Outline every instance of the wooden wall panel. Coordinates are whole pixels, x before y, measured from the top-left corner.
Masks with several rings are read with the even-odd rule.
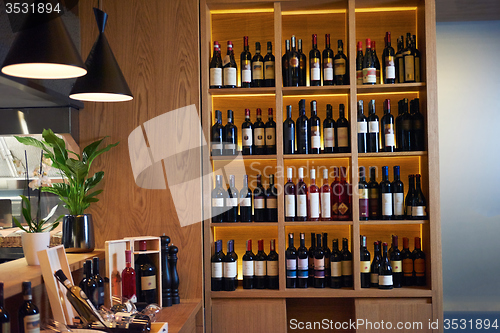
[[[107,143],[120,141],[120,145],[96,160],[92,171],[105,170],[104,191],[100,196],[100,201],[86,211],[92,213],[95,221],[97,248],[103,248],[106,240],[145,235],[159,236],[165,233],[171,237],[173,244],[179,247],[180,297],[185,298],[202,298],[202,276],[201,223],[180,228],[179,220],[190,212],[176,212],[170,190],[150,190],[137,187],[132,173],[128,147],[128,136],[136,128],[152,118],[178,108],[194,104],[200,113],[199,92],[199,5],[197,0],[145,1],[119,0],[109,0],[102,2],[103,10],[109,14],[106,35],[119,64],[134,96],[133,101],[120,103],[85,103],[85,107],[80,113],[80,145],[84,146],[98,138],[108,136]],[[84,0],[79,3],[81,26],[81,49],[85,59],[97,36],[97,27],[92,10],[97,1]],[[186,152],[168,163],[177,166],[178,170],[186,170],[191,178],[201,174],[201,157],[199,152]],[[200,199],[193,205],[201,205],[201,190]],[[164,178],[157,181],[164,182]]]

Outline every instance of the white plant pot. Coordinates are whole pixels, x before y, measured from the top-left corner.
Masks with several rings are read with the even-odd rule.
[[[22,244],[23,250],[27,263],[31,266],[36,265],[40,265],[37,253],[42,250],[49,248],[50,244],[50,232],[36,233],[28,233],[24,232],[21,236],[22,240]]]

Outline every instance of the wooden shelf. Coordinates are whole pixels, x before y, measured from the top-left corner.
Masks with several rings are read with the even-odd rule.
[[[278,226],[278,222],[227,222],[223,223],[210,223],[210,227],[229,227],[233,228],[242,227],[252,227],[273,226]]]
[[[314,95],[337,94],[348,94],[350,91],[350,85],[344,85],[342,86],[324,86],[302,87],[283,87],[282,90],[284,96],[305,95]]]
[[[289,154],[283,155],[283,159],[287,160],[288,159],[302,159],[306,160],[317,159],[324,159],[329,158],[327,159],[334,158],[349,158],[353,155],[350,153],[330,153],[326,154]]]
[[[287,226],[323,226],[321,225],[328,226],[332,226],[339,225],[337,226],[346,225],[353,225],[353,221],[294,221],[292,222],[285,222],[284,225]]]
[[[213,96],[233,96],[237,97],[239,95],[249,95],[272,94],[276,94],[276,88],[272,87],[266,87],[264,88],[232,88],[210,89],[208,90],[209,94]]]
[[[358,156],[359,158],[374,157],[404,157],[409,156],[407,157],[418,156],[427,156],[427,152],[425,151],[407,151],[403,152],[388,152],[368,153],[359,153]]]
[[[176,304],[169,307],[163,307],[157,315],[156,320],[152,325],[164,323],[168,323],[168,328],[167,332],[170,333],[193,332],[193,327],[195,327],[198,314],[202,308],[202,299],[181,299],[180,304]],[[152,326],[152,332],[163,332],[156,330]]]
[[[399,225],[418,224],[427,224],[430,222],[427,220],[360,220],[359,223],[361,225]]]
[[[365,85],[357,85],[357,94],[383,93],[386,92],[405,92],[409,91],[413,92],[418,91],[425,89],[426,85],[424,82],[419,82],[415,83],[407,83],[387,84]]]
[[[241,158],[245,160],[276,160],[278,156],[274,155],[243,155],[239,154],[241,155],[221,156],[211,156],[211,160],[214,161],[230,161]]]

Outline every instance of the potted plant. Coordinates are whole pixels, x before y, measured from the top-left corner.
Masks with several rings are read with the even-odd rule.
[[[104,190],[95,188],[104,177],[104,171],[99,171],[89,176],[91,165],[95,158],[119,144],[118,143],[110,144],[99,150],[104,138],[93,142],[83,149],[81,155],[66,148],[66,142],[57,136],[49,129],[44,129],[42,133],[43,141],[27,136],[16,136],[17,140],[22,143],[40,148],[44,151],[44,157],[52,160],[52,166],[60,171],[64,179],[63,183],[53,183],[51,187],[42,187],[40,190],[58,195],[62,202],[64,207],[68,209],[69,215],[63,216],[62,242],[67,252],[92,252],[95,246],[94,233],[92,215],[84,213],[90,204],[99,200],[96,196]]]

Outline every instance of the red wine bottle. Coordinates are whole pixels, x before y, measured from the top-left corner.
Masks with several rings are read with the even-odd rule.
[[[404,41],[403,36],[399,36],[397,40],[397,51],[395,56],[396,74],[396,78],[398,83],[404,83],[404,69],[403,54],[402,54],[404,47]]]
[[[296,288],[297,278],[297,252],[294,246],[294,237],[293,233],[289,233],[288,238],[288,247],[286,251],[286,288]]]
[[[296,198],[297,206],[296,221],[307,221],[308,214],[307,209],[307,199],[308,191],[307,186],[304,181],[304,177],[303,168],[299,168],[298,173],[299,180],[297,184],[296,193],[297,193]]]
[[[321,86],[321,53],[317,47],[317,35],[312,33],[312,48],[309,53],[310,73],[310,86]]]
[[[316,249],[316,235],[315,233],[311,233],[311,245],[308,251],[308,286],[313,286],[314,284],[314,252]]]
[[[245,120],[243,124],[242,125],[242,154],[245,155],[250,155],[254,154],[253,149],[253,125],[250,120],[250,111],[249,109],[245,109]]]
[[[341,183],[340,185],[339,172],[339,168],[335,166],[333,167],[334,173],[334,179],[331,185],[331,216],[332,220],[338,220],[338,214],[339,214],[338,210],[340,197],[339,194],[341,194],[343,190]]]
[[[366,181],[366,170],[363,166],[359,168],[359,181],[358,185],[359,199],[359,220],[369,220],[369,187]]]
[[[362,47],[362,42],[358,40],[357,44],[357,48],[356,67],[356,84],[358,85],[362,85],[363,83],[363,65],[364,59]]]
[[[417,48],[416,35],[413,35],[412,38],[412,46],[415,56],[415,82],[421,82],[421,54],[419,50]]]
[[[323,128],[324,148],[323,153],[333,153],[336,151],[335,140],[336,123],[332,116],[333,113],[331,104],[327,104],[326,118],[323,122]]]
[[[265,57],[264,58],[264,74],[265,86],[268,87],[274,87],[275,85],[275,58],[273,54],[272,53],[272,42],[268,41],[267,44],[267,53]]]
[[[252,87],[263,87],[264,85],[264,59],[262,55],[261,54],[261,47],[260,42],[256,42],[255,45],[256,51],[254,57],[253,57],[251,62],[252,76]]]
[[[343,44],[342,40],[338,40],[337,45],[338,43],[337,51],[338,51],[334,58],[334,81],[336,85],[349,85],[349,80],[348,69],[349,67],[347,58],[343,51]]]
[[[287,113],[287,117],[283,124],[283,154],[295,154],[295,123],[292,118],[292,108],[291,104],[286,106]]]
[[[92,270],[93,272],[92,264],[92,260],[88,259],[84,268],[85,283],[84,286],[83,290],[93,305],[97,308],[98,294],[98,289],[97,284],[93,277]]]
[[[321,234],[316,234],[316,247],[314,253],[314,288],[325,288],[325,255],[321,243],[322,241]]]
[[[276,250],[275,243],[275,239],[270,240],[270,251],[267,257],[267,289],[279,289],[279,268],[278,270],[279,256]]]
[[[415,177],[414,175],[410,175],[408,176],[409,180],[409,187],[405,200],[405,218],[408,219],[412,219],[412,212],[413,202],[415,190]]]
[[[382,259],[381,254],[380,243],[381,242],[378,241],[374,242],[374,254],[370,269],[371,272],[370,277],[370,283],[371,287],[376,288],[378,288],[379,284],[379,273]]]
[[[369,115],[367,119],[368,121],[368,132],[367,151],[372,153],[375,152],[379,152],[379,119],[376,114],[375,107],[375,100],[371,100],[369,103]]]
[[[224,213],[225,207],[224,203],[226,196],[226,192],[222,186],[222,175],[216,175],[216,184],[212,192],[212,223],[219,223],[224,221]]]
[[[223,263],[223,283],[224,291],[234,291],[238,287],[237,270],[237,263],[238,257],[234,250],[234,240],[229,240],[227,243],[227,252],[224,258]]]
[[[253,126],[254,151],[253,154],[258,155],[262,155],[266,154],[266,144],[265,125],[263,121],[262,120],[262,110],[259,108],[257,108],[256,113],[256,121]]]
[[[368,184],[369,206],[369,220],[378,220],[380,217],[380,189],[379,185],[376,180],[376,167],[370,167],[370,181]]]
[[[222,287],[223,271],[223,260],[225,255],[222,250],[222,240],[217,240],[215,243],[215,247],[213,256],[211,258],[211,267],[212,271],[211,280],[211,291],[221,291],[223,286]]]
[[[282,57],[282,68],[283,86],[286,87],[291,86],[289,71],[290,45],[290,40],[286,40],[285,43],[285,50],[286,50],[283,56]]]
[[[394,176],[394,180],[391,185],[393,193],[393,207],[394,219],[399,220],[405,219],[404,218],[405,211],[404,206],[404,185],[400,178],[400,166],[393,166]]]
[[[308,251],[305,245],[305,234],[300,232],[300,246],[297,250],[297,288],[308,288],[308,268],[309,260]]]
[[[382,245],[383,245],[383,255],[380,267],[379,274],[379,285],[378,289],[393,289],[393,273],[391,264],[388,255],[388,245],[385,241]]]
[[[414,270],[413,263],[412,254],[410,250],[409,249],[409,240],[406,236],[403,239],[403,249],[401,252],[402,268],[403,274],[402,285],[405,286],[412,286],[413,284],[413,268]]]
[[[136,284],[136,288],[139,302],[145,302],[148,304],[154,303],[158,303],[157,297],[158,295],[156,284],[156,278],[157,270],[153,263],[147,254],[140,253],[146,251],[147,251],[147,241],[139,241],[139,254],[135,262],[135,270],[137,275]]]
[[[220,110],[215,110],[215,122],[211,129],[211,156],[223,156],[224,128],[222,125],[222,114]]]
[[[308,209],[309,215],[308,221],[320,221],[320,190],[316,183],[316,170],[311,168],[310,173],[310,184],[308,192]]]
[[[335,85],[334,84],[334,75],[333,60],[334,56],[333,51],[330,47],[330,34],[325,34],[325,49],[324,49],[322,54],[323,62],[323,86]]]
[[[411,44],[411,34],[407,32],[406,41],[406,46],[404,50],[402,51],[404,68],[404,82],[407,83],[415,82],[415,54]]]
[[[331,251],[328,246],[328,235],[327,233],[323,233],[323,250],[324,254],[325,276],[325,287],[329,287],[330,286],[331,272],[331,266],[330,261]]]
[[[4,307],[4,283],[0,281],[0,332],[3,333],[10,333],[11,329],[10,319],[10,315],[9,314]]]
[[[367,248],[367,243],[366,236],[362,235],[360,237],[360,242],[361,246],[360,251],[360,274],[361,288],[370,288],[370,280],[371,282],[370,269],[371,264],[370,261],[370,253]]]
[[[266,190],[266,201],[267,217],[267,221],[270,222],[278,222],[277,198],[278,193],[277,189],[275,185],[274,174],[269,175],[269,186]]]
[[[255,264],[254,260],[256,255],[252,251],[252,241],[247,239],[246,248],[246,252],[243,256],[242,260],[243,280],[243,289],[253,289],[254,287]]]
[[[320,119],[317,115],[317,103],[314,99],[311,103],[311,117],[309,120],[309,127],[308,132],[309,130],[310,153],[313,154],[321,154],[321,123]]]
[[[267,255],[264,251],[264,242],[261,238],[258,242],[258,251],[254,258],[255,269],[254,284],[255,289],[265,289],[267,284],[266,270],[267,266],[266,263],[267,259]]]
[[[415,177],[415,189],[412,202],[412,219],[419,220],[423,220],[427,219],[426,204],[426,200],[421,189],[421,175],[418,173]]]
[[[331,189],[329,185],[328,170],[329,169],[323,169],[323,184],[320,190],[321,208],[321,221],[330,221],[331,219]]]
[[[237,88],[237,67],[236,62],[234,57],[233,46],[232,42],[228,40],[227,45],[227,53],[222,61],[223,71],[223,84],[224,88]]]
[[[376,77],[377,79],[376,74],[375,61],[372,50],[371,49],[371,41],[368,37],[366,40],[366,48],[365,55],[363,59],[363,84],[367,85],[368,84],[372,85],[377,83]]]
[[[343,238],[342,243],[342,253],[341,251],[342,259],[342,283],[343,287],[352,287],[353,285],[352,262],[352,255],[350,251],[349,250],[348,244],[348,240],[347,238]]]
[[[415,237],[415,242],[414,249],[412,253],[413,265],[413,270],[414,284],[418,286],[426,286],[425,267],[425,255],[423,251],[422,253],[421,246],[421,241],[420,237]]]
[[[381,218],[384,220],[389,220],[393,219],[393,200],[392,185],[389,180],[388,171],[388,166],[382,166],[382,182],[380,183],[381,203]]]
[[[382,55],[383,77],[383,84],[394,84],[396,76],[395,63],[395,53],[394,49],[391,45],[391,33],[386,31],[386,35],[384,39],[385,43],[385,47]]]
[[[239,195],[238,191],[235,186],[235,176],[230,174],[229,182],[229,186],[225,200],[225,217],[224,222],[238,222],[238,201]]]
[[[295,220],[296,214],[296,189],[292,179],[293,175],[293,169],[289,167],[287,170],[287,182],[284,187],[285,199],[285,221],[289,222]]]
[[[411,134],[411,117],[408,111],[408,100],[406,98],[398,102],[399,115],[396,119],[396,145],[397,151],[411,151],[411,141],[412,143]]]
[[[240,66],[241,88],[247,88],[251,87],[252,79],[252,63],[251,65],[252,57],[249,51],[249,47],[248,36],[244,36],[244,41],[243,45],[244,49],[240,56]]]
[[[234,116],[232,110],[228,110],[227,113],[228,122],[224,127],[224,155],[229,156],[233,156],[238,154],[238,132],[237,128],[234,124]]]
[[[38,308],[32,301],[32,296],[31,281],[26,281],[22,283],[22,292],[24,300],[19,309],[18,314],[19,332],[24,333],[40,333],[40,312]]]
[[[342,287],[342,255],[339,249],[338,243],[338,239],[334,239],[332,242],[332,249],[330,257],[331,274],[330,283],[330,288],[338,289]]]
[[[296,122],[296,128],[297,154],[308,154],[310,145],[309,136],[308,134],[309,130],[309,120],[306,115],[305,106],[305,100],[301,99],[299,102],[299,117]]]
[[[384,115],[381,120],[381,127],[383,131],[382,140],[382,147],[383,151],[388,152],[393,152],[396,150],[395,141],[394,118],[391,113],[390,100],[385,98],[384,105]]]
[[[306,86],[306,80],[307,64],[307,60],[305,54],[301,51],[303,51],[302,46],[302,39],[298,39],[298,43],[299,63],[299,86]]]
[[[257,186],[254,190],[253,194],[254,210],[254,222],[266,222],[267,215],[266,210],[266,192],[262,184],[261,177],[260,173],[257,177]]]
[[[132,254],[130,250],[125,250],[125,256],[126,268],[122,272],[122,296],[127,299],[131,300],[133,303],[137,303],[136,280],[136,273],[132,265]]]
[[[358,141],[358,153],[366,153],[367,151],[367,142],[368,128],[368,124],[366,116],[364,114],[364,104],[363,100],[359,100],[358,103],[357,125]]]
[[[290,86],[299,86],[300,78],[300,56],[296,48],[296,39],[294,35],[292,35],[291,40],[291,50],[289,54],[289,61],[288,59],[289,65],[289,72],[288,70],[289,80]]]
[[[222,88],[222,62],[220,50],[220,44],[216,41],[214,41],[214,45],[213,56],[210,62],[209,68],[210,72],[210,88],[213,89],[218,88]]]
[[[393,284],[394,288],[401,288],[403,283],[403,270],[402,257],[401,252],[398,247],[398,235],[392,235],[392,250],[390,254],[390,262],[392,269],[393,280]]]
[[[349,121],[345,117],[345,109],[344,104],[339,104],[339,117],[336,124],[336,136],[335,134],[336,142],[337,152],[342,153],[350,153],[350,130]]]
[[[239,212],[240,210],[239,221],[242,222],[252,222],[252,192],[248,186],[248,175],[243,175],[243,186],[240,191],[239,198]]]
[[[425,136],[424,123],[424,119],[423,115],[419,112],[419,98],[413,100],[410,104],[411,118],[411,150],[416,151],[425,151]]]
[[[351,197],[350,184],[346,181],[347,172],[345,167],[339,167],[340,177],[340,185],[341,187],[338,193],[338,220],[342,220],[345,221],[350,220],[351,216],[351,200],[350,202]]]
[[[375,41],[371,41],[371,50],[374,61],[374,63],[376,71],[376,84],[378,84],[382,82],[381,79],[381,68],[380,63],[378,57],[376,53],[376,43]]]
[[[273,119],[273,110],[272,108],[268,108],[268,120],[265,125],[265,134],[266,150],[266,154],[271,155],[277,154],[276,153],[276,123]]]

